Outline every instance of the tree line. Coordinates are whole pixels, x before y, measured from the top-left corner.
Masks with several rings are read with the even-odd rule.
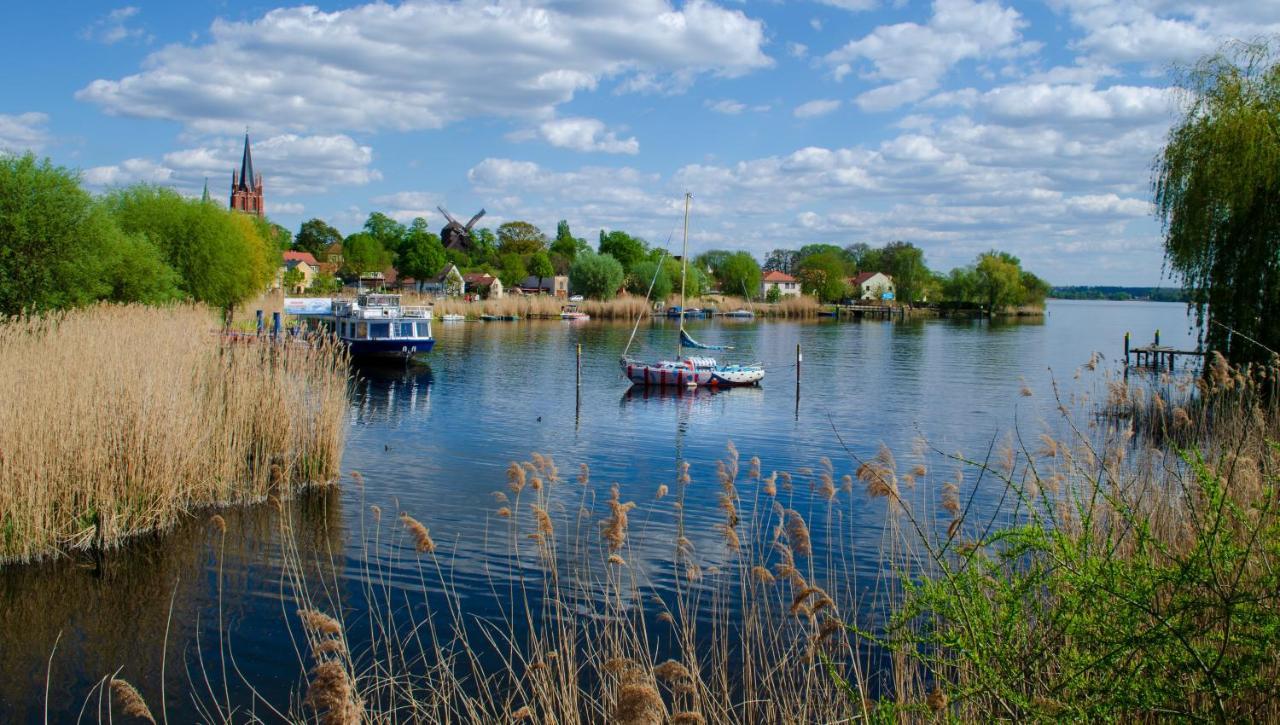
[[[96,198],[83,188],[77,172],[28,155],[0,155],[0,314],[9,315],[79,306],[99,301],[158,303],[187,299],[203,302],[220,309],[230,308],[260,293],[277,271],[290,232],[259,218],[184,197],[170,189],[143,184],[117,189]]]

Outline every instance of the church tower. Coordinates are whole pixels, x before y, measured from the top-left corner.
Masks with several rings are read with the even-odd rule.
[[[238,174],[233,170],[233,175],[229,208],[262,217],[264,216],[263,193],[263,181],[261,175],[254,175],[248,132],[246,130],[241,168]]]

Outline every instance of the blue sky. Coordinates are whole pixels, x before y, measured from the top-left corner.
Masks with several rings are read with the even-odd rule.
[[[427,0],[401,3],[281,5],[259,2],[36,3],[6,8],[0,38],[7,90],[0,97],[0,149],[33,151],[79,169],[92,189],[147,180],[197,195],[206,176],[216,198],[225,199],[246,126],[252,134],[257,170],[264,175],[268,216],[292,229],[315,215],[350,233],[374,210],[442,225],[437,203],[464,217],[485,207],[485,226],[522,218],[552,232],[566,218],[576,234],[594,240],[599,229],[622,229],[662,245],[678,224],[683,191],[695,195],[690,246],[744,248],[756,253],[813,242],[879,244],[900,238],[924,248],[930,266],[945,271],[994,246],[1018,254],[1029,268],[1057,284],[1157,284],[1161,273],[1160,234],[1149,205],[1151,164],[1180,105],[1168,90],[1170,67],[1216,49],[1224,40],[1280,33],[1280,0],[1050,0],[1039,4],[1008,0],[630,1],[496,2]]]

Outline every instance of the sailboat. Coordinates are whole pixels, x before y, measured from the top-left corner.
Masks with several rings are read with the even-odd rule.
[[[643,361],[630,358],[625,350],[620,362],[622,373],[635,385],[656,386],[693,387],[703,386],[713,388],[758,385],[765,373],[763,365],[756,363],[742,365],[736,364],[720,364],[713,356],[684,356],[684,348],[711,350],[729,350],[727,346],[705,345],[694,340],[684,328],[687,261],[688,220],[691,195],[686,193],[685,200],[681,279],[678,352],[675,360]],[[636,336],[634,329],[626,350]]]

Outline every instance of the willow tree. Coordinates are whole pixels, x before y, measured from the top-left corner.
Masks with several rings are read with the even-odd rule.
[[[1236,362],[1267,360],[1271,350],[1280,350],[1280,65],[1273,42],[1230,43],[1218,53],[1204,58],[1183,73],[1181,87],[1187,99],[1185,115],[1171,130],[1167,146],[1156,161],[1153,186],[1157,214],[1163,226],[1166,260],[1189,293],[1204,344]]]

